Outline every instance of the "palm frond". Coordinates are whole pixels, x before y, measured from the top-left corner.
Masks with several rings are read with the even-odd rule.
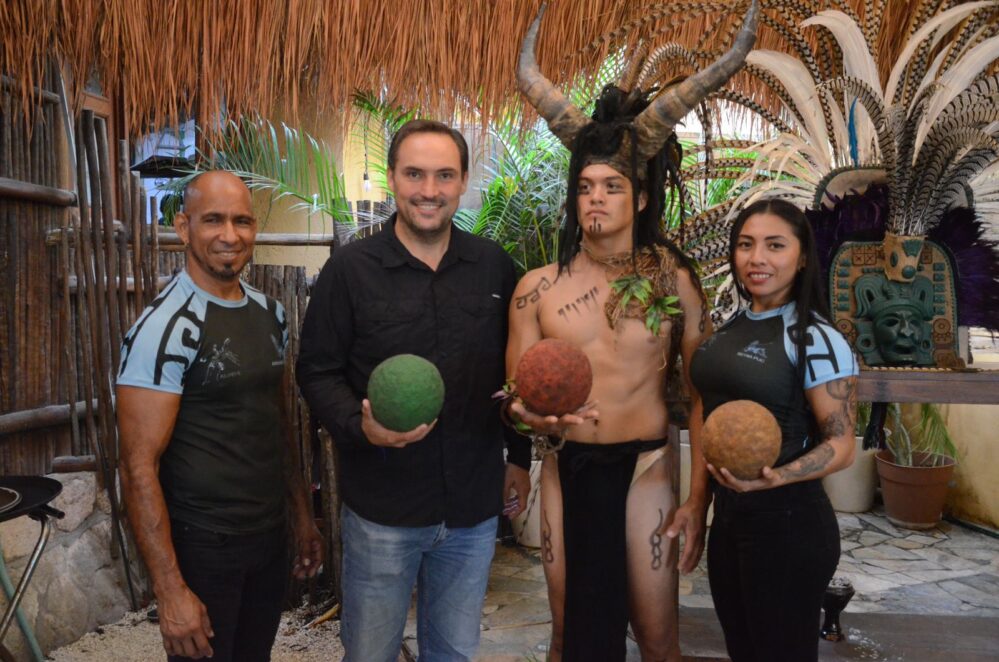
[[[311,214],[318,213],[332,222],[354,225],[355,221],[347,204],[342,174],[338,171],[335,155],[330,146],[306,133],[281,124],[281,134],[269,120],[245,117],[227,122],[224,131],[205,136],[208,148],[200,152],[200,160],[209,167],[224,169],[240,177],[251,190],[265,190],[270,192],[273,200],[289,197],[298,201],[292,208],[307,210]]]

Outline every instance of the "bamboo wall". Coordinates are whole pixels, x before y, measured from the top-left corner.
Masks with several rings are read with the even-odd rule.
[[[67,470],[95,469],[103,486],[116,485],[118,450],[113,394],[122,336],[173,275],[184,269],[184,253],[160,249],[158,227],[148,221],[157,212],[134,176],[129,175],[129,148],[125,142],[109,146],[105,122],[86,110],[73,123],[71,137],[62,128],[66,110],[55,90],[55,73],[49,70],[43,83],[47,101],[28,126],[16,97],[6,87],[0,88],[0,465],[0,475],[34,475],[52,472],[54,458],[68,456],[58,462]],[[298,442],[306,484],[321,487],[322,508],[317,512],[329,546],[326,581],[339,587],[336,482],[335,454],[330,439],[315,429],[295,387],[287,397],[293,433]],[[289,326],[288,383],[295,384],[294,367],[309,288],[304,266],[251,265],[244,276],[249,283],[285,304]],[[114,490],[109,490],[113,517],[113,554],[128,556],[121,529],[122,514]],[[269,241],[300,243],[313,238],[295,236],[271,237]]]
[[[64,350],[73,331],[62,324],[54,308],[61,299],[60,258],[58,251],[44,247],[46,234],[59,228],[69,219],[70,207],[0,196],[0,414],[69,402],[70,360]],[[28,126],[23,119],[19,96],[4,85],[0,90],[0,177],[53,188],[61,188],[59,155],[55,147],[61,139],[59,105],[49,97]],[[0,437],[0,473],[38,473],[45,470],[52,457],[73,452],[69,429],[45,428],[34,431]],[[48,71],[44,82],[51,92],[52,72]]]

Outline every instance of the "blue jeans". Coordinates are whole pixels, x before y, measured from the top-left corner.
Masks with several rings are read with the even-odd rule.
[[[193,593],[204,603],[215,635],[210,641],[214,651],[213,662],[265,662],[270,659],[270,653],[278,628],[289,576],[288,535],[284,526],[260,534],[233,535],[214,532],[174,520],[171,524],[173,544],[182,576]],[[179,662],[191,658],[168,655],[169,662]]]
[[[478,647],[481,614],[496,537],[497,517],[492,517],[470,528],[448,528],[444,523],[425,527],[400,527],[380,525],[364,519],[344,505],[342,515],[343,564],[343,605],[341,636],[345,651],[344,662],[396,662],[399,653],[414,583],[417,587],[417,628],[420,662],[471,660]]]

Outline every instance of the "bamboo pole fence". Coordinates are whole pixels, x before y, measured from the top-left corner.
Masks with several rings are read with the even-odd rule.
[[[175,234],[159,230],[155,203],[129,171],[131,151],[127,142],[109,145],[105,121],[86,110],[68,124],[73,134],[69,137],[58,120],[59,104],[45,103],[39,113],[25,117],[10,85],[0,86],[0,475],[47,473],[51,471],[94,470],[110,499],[114,526],[110,552],[128,568],[128,558],[134,554],[123,525],[124,514],[117,491],[119,450],[114,408],[114,387],[123,335],[186,262]],[[327,539],[326,573],[321,586],[314,581],[305,586],[311,602],[339,589],[340,565],[335,452],[329,437],[318,430],[294,386],[286,402],[306,484],[314,487],[318,522]],[[309,286],[303,267],[250,264],[243,276],[248,283],[284,303],[289,331],[287,378],[292,386]],[[260,245],[336,245],[335,235],[260,235]],[[58,89],[56,70],[50,70],[40,90]],[[117,181],[112,176],[112,157],[116,162]]]

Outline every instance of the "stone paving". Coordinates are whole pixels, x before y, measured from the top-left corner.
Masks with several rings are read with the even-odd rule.
[[[913,531],[894,527],[879,507],[869,513],[838,515],[842,541],[842,554],[837,575],[850,580],[856,592],[843,617],[844,627],[848,627],[851,613],[969,616],[999,619],[999,539],[947,522],[927,531]],[[483,612],[482,643],[478,659],[482,662],[512,662],[516,660],[544,660],[551,624],[539,551],[515,545],[498,544]],[[681,608],[713,608],[703,559],[695,572],[681,577],[679,587]],[[415,650],[415,612],[411,612],[406,634],[409,648]],[[692,642],[682,642],[687,653]]]

